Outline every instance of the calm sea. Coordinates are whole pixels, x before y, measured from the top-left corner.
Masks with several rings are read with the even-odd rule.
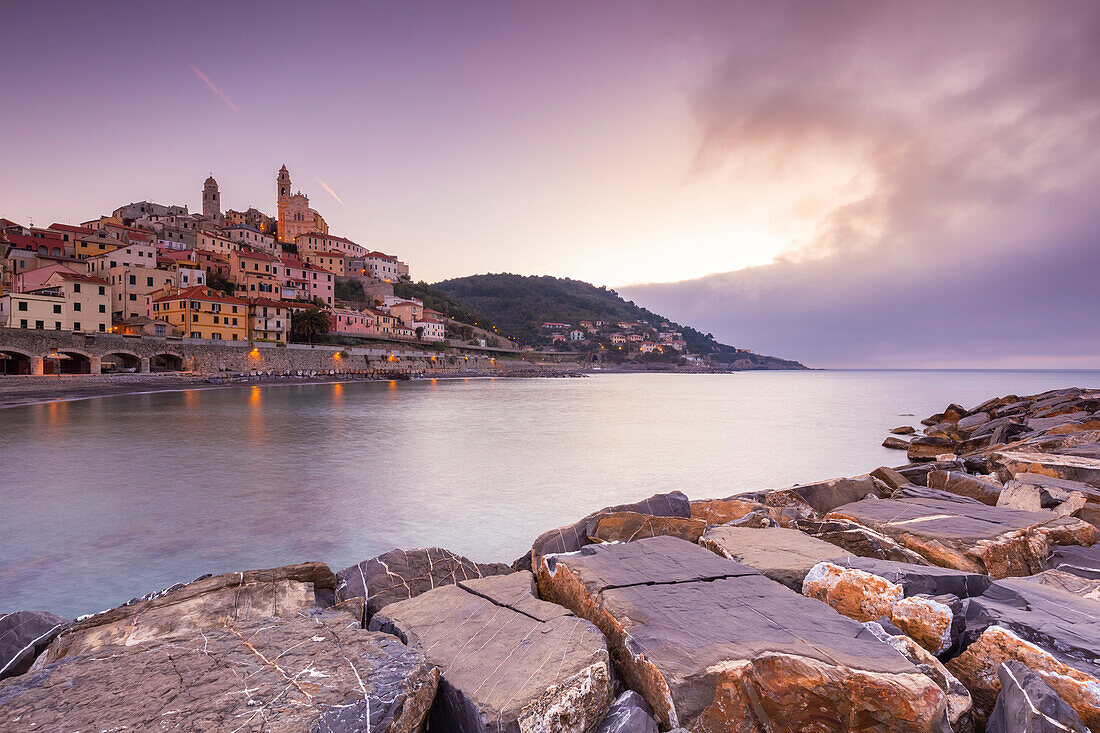
[[[904,462],[903,454],[879,447],[887,429],[914,422],[953,401],[972,406],[993,395],[1032,393],[1061,386],[1100,386],[1100,372],[924,371],[741,372],[727,375],[595,375],[590,378],[541,380],[486,379],[200,390],[95,399],[0,410],[0,612],[36,608],[70,616],[110,608],[132,597],[201,575],[320,559],[338,569],[396,547],[443,546],[481,561],[511,561],[525,552],[534,536],[603,506],[677,488],[698,499],[864,472]]]

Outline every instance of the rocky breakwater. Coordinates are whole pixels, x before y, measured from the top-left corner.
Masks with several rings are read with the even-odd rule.
[[[19,612],[0,617],[0,730],[493,731],[645,732],[904,731],[1023,733],[1100,730],[1100,425],[1100,392],[1079,389],[994,399],[968,410],[955,404],[927,420],[911,462],[859,476],[708,499],[673,492],[603,509],[533,539],[531,551],[511,564],[475,562],[438,547],[391,551],[334,573],[320,562],[202,578],[72,622],[45,613]],[[896,437],[916,434],[910,425],[893,431]]]

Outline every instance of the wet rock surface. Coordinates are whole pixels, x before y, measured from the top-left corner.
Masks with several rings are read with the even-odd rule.
[[[339,571],[336,575],[335,597],[338,602],[361,598],[365,608],[364,624],[380,609],[390,603],[411,598],[421,593],[446,585],[452,585],[460,581],[513,572],[509,566],[499,563],[478,563],[442,548],[434,547],[409,550],[397,549]]]
[[[423,653],[429,663],[440,668],[440,691],[428,717],[431,729],[454,731],[581,731],[594,729],[603,718],[612,700],[612,680],[609,658],[603,636],[591,623],[531,594],[532,574],[524,572],[445,586],[387,606],[372,618],[371,628],[394,634]]]
[[[806,730],[817,720],[836,730],[948,730],[944,693],[915,666],[856,622],[811,599],[804,598],[746,566],[676,538],[658,537],[627,544],[592,546],[572,554],[544,557],[538,575],[540,594],[564,605],[596,624],[606,635],[616,667],[625,682],[647,700],[663,728],[684,726],[691,730]]]
[[[421,656],[391,636],[362,630],[350,613],[317,612],[278,619],[225,620],[219,627],[182,629],[164,638],[87,649],[0,684],[0,727],[9,730],[78,731],[161,730],[310,731],[395,733],[418,730],[435,695],[438,674]]]

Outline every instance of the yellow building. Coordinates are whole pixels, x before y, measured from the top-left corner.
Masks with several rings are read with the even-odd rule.
[[[248,304],[246,300],[229,296],[202,286],[197,286],[180,290],[173,289],[153,300],[152,318],[165,321],[174,326],[186,337],[219,340],[243,341],[248,339]]]

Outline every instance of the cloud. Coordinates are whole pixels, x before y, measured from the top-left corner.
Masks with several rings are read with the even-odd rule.
[[[718,60],[691,99],[700,137],[692,174],[704,180],[766,154],[777,171],[831,157],[848,161],[863,183],[838,203],[817,215],[810,235],[768,265],[677,284],[621,287],[626,295],[740,345],[822,365],[1100,365],[1099,297],[1093,284],[1100,272],[1100,215],[1092,193],[1100,183],[1100,80],[1100,4],[1087,2],[970,4],[932,3],[777,4],[755,13],[750,5],[698,32],[719,51]]]
[[[224,102],[229,109],[236,113],[241,112],[229,96],[218,87],[200,68],[191,63],[191,68],[198,77]]]

